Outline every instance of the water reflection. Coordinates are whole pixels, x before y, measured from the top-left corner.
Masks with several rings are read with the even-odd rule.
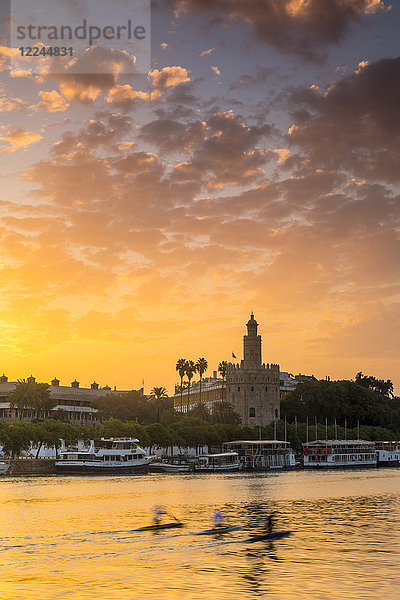
[[[43,600],[70,598],[80,600],[133,599],[137,598],[187,600],[261,598],[288,600],[380,598],[387,594],[397,598],[400,587],[398,564],[400,555],[399,532],[400,518],[399,471],[388,470],[367,472],[302,473],[213,476],[156,476],[108,478],[77,478],[5,479],[0,482],[0,506],[3,516],[3,534],[0,540],[0,551],[4,567],[0,575],[3,600],[25,599],[35,596]],[[183,529],[154,532],[134,532],[136,528],[149,523],[151,506],[161,503],[186,523]],[[210,527],[210,516],[218,507],[225,512],[229,523],[242,525],[245,529],[223,536],[197,536],[193,534]],[[265,532],[267,515],[277,511],[277,529],[294,531],[293,537],[275,542],[265,541],[252,544],[244,541],[248,537]]]

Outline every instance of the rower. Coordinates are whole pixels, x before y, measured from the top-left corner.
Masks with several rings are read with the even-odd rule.
[[[163,508],[159,506],[155,506],[153,509],[154,516],[153,517],[153,524],[155,525],[159,525],[161,522],[163,516],[168,514]]]
[[[272,534],[276,519],[275,514],[276,516],[276,512],[274,512],[270,514],[267,519],[267,528],[268,534]]]
[[[224,514],[220,509],[213,514],[211,518],[212,522],[213,522],[214,528],[218,528],[223,526],[224,524],[225,516]]]

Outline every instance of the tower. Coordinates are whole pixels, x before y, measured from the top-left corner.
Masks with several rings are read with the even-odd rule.
[[[254,426],[260,425],[264,426],[280,418],[279,364],[262,364],[262,339],[258,332],[258,324],[252,312],[246,325],[247,333],[243,338],[243,359],[240,364],[229,364],[226,378],[227,400],[232,404],[235,411],[240,414],[243,425]]]
[[[250,318],[246,325],[248,334],[243,337],[243,348],[244,366],[248,369],[257,369],[261,368],[261,335],[257,335],[258,324],[252,312]]]

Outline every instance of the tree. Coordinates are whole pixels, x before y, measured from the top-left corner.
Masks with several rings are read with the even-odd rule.
[[[388,380],[378,379],[373,376],[364,376],[361,371],[355,376],[355,383],[361,386],[369,389],[373,391],[384,398],[392,398],[394,394],[394,389],[392,381]]]
[[[206,371],[208,367],[208,363],[206,359],[204,358],[199,358],[196,363],[196,370],[199,375],[200,379],[200,403],[202,400],[202,377],[203,375]]]
[[[196,372],[196,366],[193,360],[187,360],[185,366],[185,373],[188,379],[188,391],[187,408],[187,412],[189,412],[190,400],[190,388],[191,380]]]
[[[154,387],[150,393],[150,404],[155,408],[157,415],[157,423],[161,422],[160,421],[160,414],[167,408],[167,404],[166,400],[169,400],[168,393],[165,387]]]
[[[26,451],[30,449],[32,442],[37,441],[37,425],[30,422],[16,421],[8,426],[7,435],[3,441],[3,452],[7,455],[13,458],[20,455],[22,451]]]
[[[228,365],[227,361],[222,361],[219,363],[218,370],[218,371],[221,375],[224,381],[225,387],[226,389],[226,381],[227,369]],[[223,399],[227,396],[223,393],[222,395]]]
[[[185,375],[186,371],[186,366],[187,360],[183,358],[182,358],[177,361],[176,366],[176,370],[178,373],[180,377],[180,394],[181,396],[180,401],[180,405],[181,413],[183,413],[183,379]]]
[[[37,449],[36,458],[38,458],[40,451],[43,446],[47,448],[59,448],[61,444],[61,439],[70,439],[72,431],[69,426],[59,420],[51,419],[47,419],[39,423],[35,424],[35,440]]]
[[[212,419],[213,423],[217,423],[237,425],[241,424],[241,419],[239,413],[235,412],[232,405],[225,400],[214,403],[212,411]]]
[[[201,402],[198,402],[189,412],[189,416],[194,417],[196,417],[208,422],[211,420],[211,415],[209,410],[205,404]]]
[[[20,420],[23,418],[25,409],[30,409],[35,411],[37,416],[40,415],[40,411],[44,411],[44,416],[48,415],[49,411],[58,403],[56,401],[50,398],[49,385],[45,383],[28,382],[24,379],[18,381],[13,391],[9,394],[8,399],[11,407],[15,407],[18,411]]]

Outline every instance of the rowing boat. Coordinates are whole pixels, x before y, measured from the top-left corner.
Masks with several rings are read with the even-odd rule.
[[[170,523],[166,523],[162,524],[145,526],[134,530],[132,530],[136,532],[147,531],[154,531],[166,529],[179,528],[183,527],[183,523],[181,522],[174,522]]]
[[[196,535],[206,535],[219,534],[228,533],[234,531],[243,529],[242,528],[242,526],[228,526],[224,527],[217,527],[207,530],[196,533]]]
[[[242,541],[247,542],[270,541],[282,539],[288,537],[292,535],[292,531],[282,531],[280,532],[279,532],[267,534],[256,535],[251,537],[244,540]]]

